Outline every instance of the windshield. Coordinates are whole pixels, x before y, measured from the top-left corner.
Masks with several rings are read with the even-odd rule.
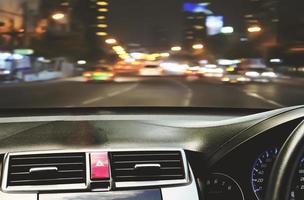
[[[153,106],[239,108],[263,108],[270,109],[304,104],[304,0],[171,0],[0,0],[0,108],[102,107]]]

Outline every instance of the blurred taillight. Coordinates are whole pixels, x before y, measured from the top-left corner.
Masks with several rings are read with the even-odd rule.
[[[94,72],[94,76],[102,76],[104,74],[101,72]]]
[[[82,76],[87,77],[91,77],[93,75],[89,72],[86,72],[82,74],[84,75]]]

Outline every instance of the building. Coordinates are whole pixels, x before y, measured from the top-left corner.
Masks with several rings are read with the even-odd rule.
[[[290,1],[286,0],[282,0],[280,1],[279,14],[279,23],[278,28],[280,35],[280,41],[285,44],[292,43],[293,45],[296,44],[302,44],[303,46],[304,40],[304,11],[303,13],[304,5],[304,1],[302,0],[298,0]]]
[[[253,0],[248,0],[245,8],[245,15],[244,15],[246,31],[249,32],[249,37],[252,36],[257,37],[257,42],[258,42],[257,46],[262,46],[265,48],[270,48],[274,47],[278,45],[278,40],[279,36],[278,27],[280,22],[279,15],[279,0],[259,0],[251,1]]]
[[[265,50],[266,50],[269,57],[283,57],[283,60],[288,60],[288,63],[292,63],[296,60],[298,64],[304,62],[303,56],[304,52],[304,15],[303,11],[304,6],[304,2],[301,0],[290,1],[286,0],[246,0],[246,13],[244,17],[247,27],[260,27],[261,29],[260,33],[248,34],[255,36],[250,39],[256,39],[256,46],[261,46]]]
[[[204,3],[206,1],[198,0],[185,0],[183,4],[183,10],[184,26],[183,41],[183,45],[187,48],[191,48],[193,44],[197,43],[201,43],[205,40],[206,36],[206,25],[205,27],[206,15],[210,12],[207,8],[208,4]]]
[[[97,21],[96,28],[96,35],[103,37],[107,36],[108,34],[108,25],[107,21],[109,10],[109,2],[106,0],[91,0],[93,5],[92,4],[93,9],[95,7],[97,15],[96,16]]]
[[[39,10],[40,0],[0,0],[0,31],[1,37],[0,46],[3,48],[7,48],[11,49],[15,46],[23,44],[26,47],[29,40],[30,34],[34,32],[36,26],[37,20],[37,15]]]
[[[279,21],[279,0],[247,0],[247,1],[245,9],[245,13],[244,17],[247,25],[248,27],[257,25],[261,26],[268,31],[277,32],[277,25]]]

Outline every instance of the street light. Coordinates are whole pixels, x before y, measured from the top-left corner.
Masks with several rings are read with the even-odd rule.
[[[175,46],[170,49],[173,51],[181,51],[182,49],[183,48],[179,46]]]
[[[204,47],[204,45],[202,44],[194,44],[192,47],[193,49],[198,50],[205,48]]]
[[[110,39],[106,39],[105,42],[107,44],[111,44],[109,45],[113,44],[116,44],[117,42],[117,40],[112,38],[108,38]]]
[[[256,33],[261,31],[263,29],[259,26],[254,26],[250,27],[247,29],[249,33]]]
[[[52,15],[52,19],[59,21],[57,20],[62,20],[65,16],[65,14],[61,13],[56,13]]]
[[[226,34],[230,34],[234,32],[234,28],[230,26],[225,26],[227,27],[222,27],[221,29],[221,33]]]
[[[163,57],[169,57],[170,55],[170,53],[169,53],[163,52],[165,53],[161,53],[160,56]]]
[[[87,61],[85,60],[78,60],[77,63],[79,65],[83,65],[87,64]]]

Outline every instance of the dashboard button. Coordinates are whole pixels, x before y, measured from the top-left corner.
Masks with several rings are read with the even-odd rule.
[[[108,152],[101,152],[97,153],[91,153],[90,156],[91,174],[91,180],[105,180],[110,178],[109,165],[109,163]]]

